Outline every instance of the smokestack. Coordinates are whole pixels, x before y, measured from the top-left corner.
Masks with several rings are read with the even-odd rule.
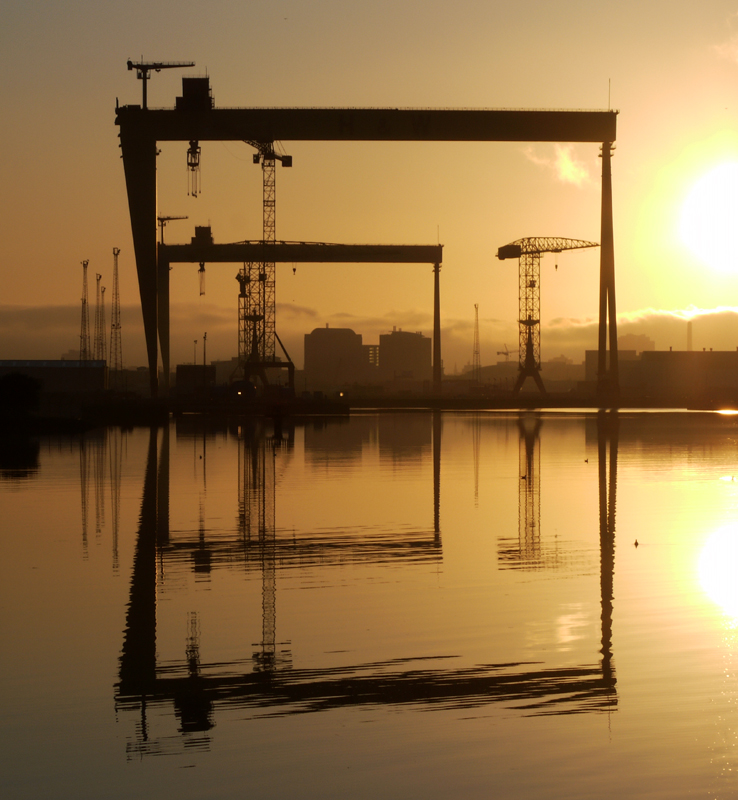
[[[687,321],[687,351],[691,352],[693,350],[692,327],[692,320]]]

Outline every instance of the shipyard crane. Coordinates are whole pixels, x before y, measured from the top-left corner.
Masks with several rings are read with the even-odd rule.
[[[497,257],[501,260],[513,258],[519,258],[519,373],[512,394],[517,395],[527,377],[532,377],[542,394],[546,393],[540,374],[541,365],[540,350],[540,264],[541,254],[547,252],[558,253],[569,250],[597,247],[598,243],[586,241],[554,237],[531,237],[517,240],[498,249]]]
[[[498,355],[505,355],[505,362],[509,362],[509,356],[515,353],[520,351],[516,350],[509,350],[506,344],[504,344],[504,350],[495,352]]]
[[[142,61],[138,62],[133,62],[130,58],[127,62],[127,67],[129,71],[136,69],[137,79],[142,81],[142,87],[143,91],[142,100],[142,108],[147,110],[147,85],[150,78],[151,71],[159,72],[163,69],[184,68],[195,66],[195,62],[146,62]]]
[[[275,328],[276,292],[276,263],[270,259],[262,262],[246,262],[236,276],[239,286],[239,369],[248,381],[251,374],[256,374],[266,383],[265,367],[276,364],[275,339],[279,341]],[[292,156],[276,153],[273,142],[245,141],[257,151],[253,155],[253,164],[262,164],[263,186],[263,220],[262,243],[267,245],[276,243],[276,162],[280,161],[283,167],[292,167]]]
[[[157,220],[160,228],[160,244],[164,244],[164,229],[168,222],[178,220],[184,220],[189,218],[186,216],[157,216]]]

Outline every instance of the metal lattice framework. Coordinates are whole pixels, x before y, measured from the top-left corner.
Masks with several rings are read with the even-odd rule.
[[[80,355],[79,357],[81,361],[88,361],[91,357],[89,322],[88,289],[87,276],[87,272],[89,261],[85,260],[81,262],[83,269],[83,290],[81,302],[81,321],[80,344]]]
[[[95,324],[93,344],[93,360],[106,360],[105,322],[104,299],[105,287],[101,285],[102,274],[96,274],[96,303]]]
[[[261,649],[254,657],[260,670],[274,669],[276,658],[276,528],[275,505],[276,480],[275,465],[275,441],[261,434],[251,441],[244,435],[239,436],[239,528],[244,545],[258,544],[262,573],[262,636]]]
[[[276,319],[276,262],[267,257],[263,262],[245,262],[237,277],[240,286],[239,299],[239,364],[246,377],[253,372],[259,372],[276,361],[275,333]],[[263,177],[263,224],[262,245],[273,247],[276,243],[276,162],[280,157],[275,154],[273,143],[248,142],[258,149],[255,160],[261,160]]]
[[[479,331],[478,310],[478,304],[475,304],[475,321],[473,347],[472,378],[475,383],[479,384],[481,381],[481,357]]]
[[[109,367],[111,371],[118,372],[122,370],[122,354],[121,331],[120,304],[119,283],[118,260],[120,249],[114,246],[113,251],[114,260],[113,281],[113,286],[111,308],[110,361]]]
[[[541,364],[540,341],[540,264],[541,254],[547,252],[558,253],[567,250],[581,249],[600,246],[594,242],[554,237],[531,237],[520,239],[498,249],[499,260],[519,258],[519,375],[512,393],[517,394],[527,377],[533,377],[541,393],[545,391],[540,375]]]

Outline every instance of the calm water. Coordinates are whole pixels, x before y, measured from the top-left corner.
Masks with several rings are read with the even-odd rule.
[[[0,754],[0,795],[4,798],[450,798],[738,797],[738,417],[713,414],[408,414],[357,415],[347,421],[313,422],[275,433],[269,424],[202,429],[192,419],[159,431],[99,432],[80,441],[49,440],[0,471]]]

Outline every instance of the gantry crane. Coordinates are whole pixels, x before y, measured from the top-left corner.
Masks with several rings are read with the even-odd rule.
[[[254,374],[259,376],[263,384],[267,383],[265,368],[277,364],[275,338],[285,350],[275,330],[275,314],[276,304],[275,291],[276,265],[272,259],[261,262],[246,262],[236,276],[239,286],[239,370],[247,380]],[[283,167],[292,167],[292,157],[275,152],[274,142],[259,142],[250,140],[246,142],[257,150],[253,155],[253,163],[262,165],[263,183],[263,244],[268,245],[276,243],[276,161],[280,161]]]
[[[129,71],[135,69],[137,73],[137,79],[142,81],[143,94],[142,97],[142,108],[147,110],[147,86],[151,71],[159,72],[163,69],[182,68],[191,67],[195,66],[195,62],[134,62],[129,59],[127,62],[127,67]]]
[[[540,374],[541,365],[540,350],[540,262],[541,254],[546,252],[559,253],[566,250],[580,249],[600,246],[594,242],[553,237],[531,237],[517,240],[498,249],[497,257],[501,260],[513,258],[519,258],[519,373],[512,394],[517,395],[527,377],[532,377],[542,394],[546,393]]]

